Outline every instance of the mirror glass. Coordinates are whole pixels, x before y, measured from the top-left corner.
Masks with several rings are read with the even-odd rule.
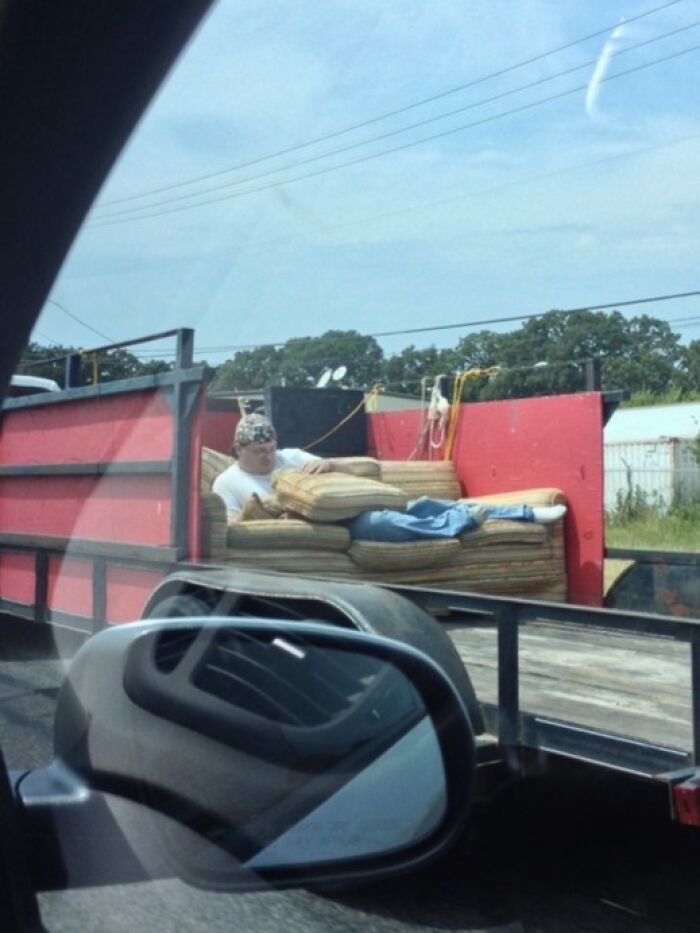
[[[200,849],[197,857],[214,871],[219,860],[234,857],[236,864],[254,871],[373,857],[403,849],[427,838],[441,823],[447,807],[446,778],[439,741],[421,696],[405,675],[389,662],[366,653],[356,644],[330,648],[294,634],[222,628],[194,632],[183,663],[190,691],[198,707],[197,729],[199,739],[216,738],[215,745],[198,744],[200,787],[206,787],[196,830],[215,846]],[[171,645],[167,643],[167,677],[173,673]],[[152,657],[160,657],[157,643]]]

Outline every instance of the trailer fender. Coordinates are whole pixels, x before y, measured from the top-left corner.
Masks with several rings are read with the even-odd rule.
[[[466,708],[475,735],[482,734],[485,730],[481,709],[467,671],[452,642],[434,618],[404,597],[376,585],[245,570],[227,568],[180,570],[166,577],[151,594],[143,610],[142,618],[184,617],[190,615],[218,615],[319,621],[393,639],[422,651],[446,673],[456,688]]]

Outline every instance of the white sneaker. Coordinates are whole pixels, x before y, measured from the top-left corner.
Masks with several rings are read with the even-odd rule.
[[[488,510],[486,506],[478,504],[468,505],[469,516],[479,525],[481,525],[488,519]]]
[[[563,505],[554,505],[552,506],[541,506],[532,508],[534,521],[541,524],[546,524],[554,522],[564,517],[567,511],[567,507]]]

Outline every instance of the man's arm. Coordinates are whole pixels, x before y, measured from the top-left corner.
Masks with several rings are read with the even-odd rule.
[[[342,460],[338,460],[331,458],[318,458],[318,459],[306,462],[300,469],[301,472],[309,474],[316,474],[330,472],[339,472],[352,474],[352,465],[348,464]]]

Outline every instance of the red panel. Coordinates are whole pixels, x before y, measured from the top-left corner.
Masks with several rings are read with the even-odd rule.
[[[169,476],[154,474],[146,476],[119,475],[103,477],[68,476],[6,477],[0,479],[0,529],[5,532],[65,536],[166,546],[170,539],[170,483]]]
[[[368,429],[368,454],[384,460],[405,460],[410,457],[416,446],[418,439],[421,417],[420,409],[403,411],[374,413],[369,414],[367,419]]]
[[[91,561],[72,558],[57,558],[49,558],[48,567],[47,605],[50,609],[68,612],[87,617],[92,617],[92,565]]]
[[[469,496],[544,486],[558,487],[566,494],[570,512],[565,523],[567,563],[570,602],[594,605],[602,605],[603,575],[603,443],[602,398],[597,392],[467,405],[463,406],[455,446],[455,462],[459,476]]]
[[[601,396],[597,393],[576,394],[463,405],[454,446],[454,459],[459,477],[468,495],[476,496],[536,487],[558,487],[566,494],[569,505],[566,527],[567,568],[570,602],[601,606],[603,583],[603,432]],[[406,458],[417,442],[418,412],[393,412],[370,415],[370,436],[378,456],[383,459]]]
[[[203,411],[201,422],[201,445],[226,453],[229,451],[235,427],[240,419],[240,413],[231,411]]]
[[[107,621],[114,623],[128,622],[140,619],[143,607],[149,595],[162,579],[165,574],[157,571],[148,571],[130,567],[108,566],[106,577],[106,608],[105,612]]]
[[[169,459],[172,455],[172,415],[163,391],[151,389],[91,399],[85,399],[5,412],[3,418],[0,449],[0,463],[9,464],[80,462],[112,462],[118,460]]]
[[[0,553],[0,594],[2,598],[12,600],[27,605],[33,605],[35,601],[35,565],[33,555],[8,553]]]

